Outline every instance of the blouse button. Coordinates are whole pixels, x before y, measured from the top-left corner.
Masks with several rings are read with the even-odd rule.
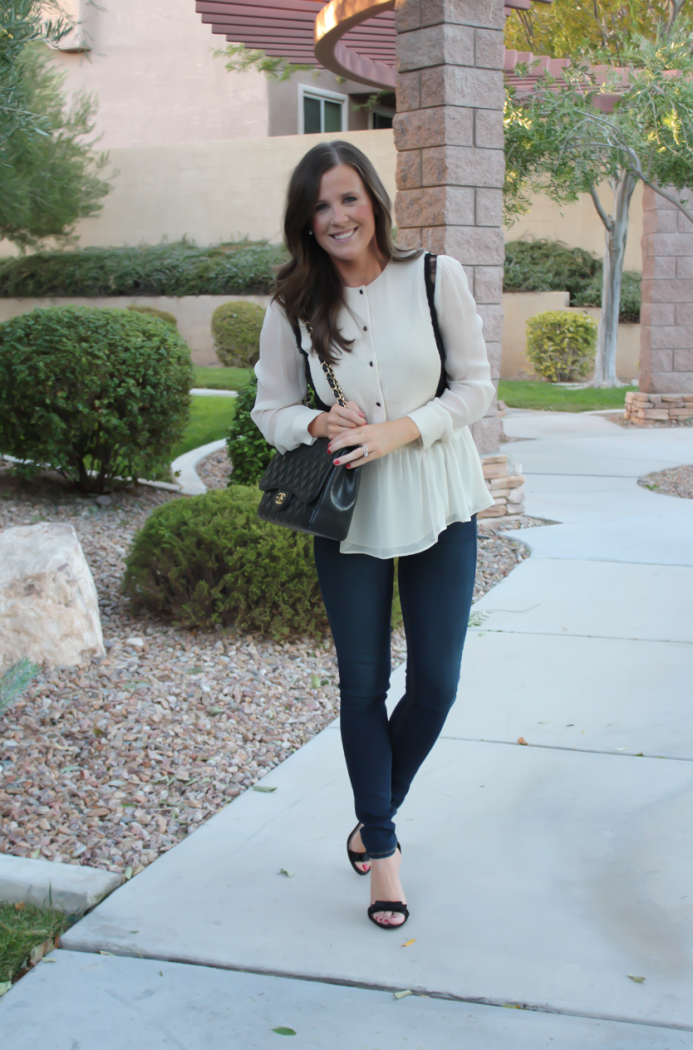
[[[373,363],[371,360],[370,365],[372,367],[373,367]]]
[[[360,293],[360,294],[364,294],[364,293],[363,289],[359,289]]]
[[[367,327],[368,326],[363,326],[363,330],[364,332],[368,330]]]
[[[376,405],[377,407],[381,407],[381,403],[380,402],[376,402]]]

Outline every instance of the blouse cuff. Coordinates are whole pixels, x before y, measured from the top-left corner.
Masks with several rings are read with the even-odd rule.
[[[288,449],[292,449],[297,447],[302,444],[312,445],[316,439],[310,434],[308,428],[315,418],[322,414],[321,410],[311,409],[305,406],[301,406],[291,420],[287,433],[283,435],[282,443]]]
[[[420,432],[422,445],[425,451],[435,442],[447,437],[446,431],[452,427],[446,427],[446,422],[443,416],[434,403],[429,403],[407,414],[414,421]]]

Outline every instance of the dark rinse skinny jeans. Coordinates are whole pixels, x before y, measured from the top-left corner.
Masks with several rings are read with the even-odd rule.
[[[385,702],[391,675],[391,611],[395,561],[362,554],[342,554],[336,541],[315,537],[314,552],[320,585],[336,647],[340,677],[342,741],[364,847],[373,859],[393,855],[397,842],[394,819],[421,764],[437,740],[457,693],[462,655],[472,599],[476,564],[476,517],[467,522],[451,524],[428,550],[399,558],[398,572],[399,588],[407,646],[406,691],[388,721]]]

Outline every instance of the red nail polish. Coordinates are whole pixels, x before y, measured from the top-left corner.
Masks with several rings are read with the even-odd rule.
[[[340,465],[341,460],[335,460],[334,463],[334,465]]]

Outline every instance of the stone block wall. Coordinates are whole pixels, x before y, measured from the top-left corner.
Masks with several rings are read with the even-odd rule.
[[[511,469],[508,464],[508,456],[503,454],[483,456],[481,461],[485,482],[494,500],[493,505],[477,514],[479,520],[490,518],[503,518],[523,515],[524,511],[524,496],[523,487],[525,479],[521,472],[521,465],[515,463]]]
[[[651,423],[663,422],[676,423],[685,420],[693,419],[693,394],[658,394],[643,392],[628,391],[625,396],[625,405],[624,420],[645,426]]]
[[[504,175],[503,124],[504,85],[502,77],[504,10],[499,0],[398,0],[396,7],[397,51],[397,115],[394,122],[395,143],[398,150],[396,216],[399,243],[455,257],[464,265],[482,319],[494,381],[500,376],[502,313],[501,303],[504,249],[502,222],[502,188]],[[486,417],[471,429],[481,454],[497,450],[502,426],[494,401]]]
[[[693,225],[680,210],[650,189],[645,187],[643,195],[643,233],[642,242],[643,266],[641,324],[640,391],[647,393],[693,393]]]

